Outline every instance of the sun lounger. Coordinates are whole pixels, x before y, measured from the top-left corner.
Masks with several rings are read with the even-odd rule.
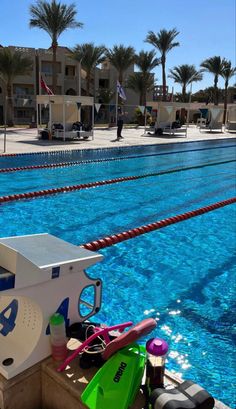
[[[93,140],[93,131],[91,128],[89,131],[88,127],[86,130],[82,125],[80,126],[75,126],[75,124],[67,124],[66,128],[64,133],[63,125],[59,124],[53,124],[53,138],[57,139],[70,140],[86,140],[90,138],[91,136]]]
[[[202,118],[198,118],[197,121],[197,127],[206,126],[206,119],[201,117]]]
[[[200,125],[200,129],[199,127],[200,132],[205,131],[210,131],[210,132],[214,131],[218,131],[222,132],[223,116],[223,114],[224,110],[220,108],[216,107],[209,109],[208,117],[208,121],[204,124]]]
[[[187,137],[187,128],[186,126],[182,126],[177,128],[172,127],[171,123],[170,126],[163,128],[163,134],[167,134],[171,136],[180,135],[182,134],[185,137]]]
[[[228,121],[225,126],[225,130],[229,132],[232,131],[236,131],[236,121]]]
[[[203,125],[199,127],[200,132],[209,130],[210,132],[220,130],[218,131],[223,132],[222,127],[222,122],[217,122],[211,121],[209,124]]]

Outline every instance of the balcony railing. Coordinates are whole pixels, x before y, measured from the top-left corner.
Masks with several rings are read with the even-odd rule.
[[[64,80],[65,78],[65,82],[67,80],[71,81],[72,80],[76,80],[77,79],[77,75],[65,75]]]
[[[24,94],[13,94],[12,101],[14,107],[17,108],[27,108],[34,107],[36,100],[34,95]]]

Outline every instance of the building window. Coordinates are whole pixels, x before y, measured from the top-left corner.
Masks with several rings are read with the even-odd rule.
[[[52,75],[52,63],[42,62],[42,67],[41,65],[42,73],[50,75]]]
[[[23,85],[19,85],[15,84],[13,87],[13,93],[17,95],[17,96],[21,96],[32,95],[34,94],[34,90],[33,86]]]
[[[41,69],[42,73],[46,75],[46,76],[48,75],[52,75],[53,70],[52,66],[52,62],[42,61],[41,65]],[[58,74],[61,73],[61,64],[58,62],[57,61],[56,67],[56,71]]]
[[[109,88],[109,80],[107,79],[99,79],[99,88]]]
[[[65,68],[65,75],[68,76],[73,76],[74,78],[75,74],[75,66],[71,66],[67,65]]]
[[[31,110],[33,109],[16,109],[15,112],[15,116],[19,119],[25,119],[23,118],[27,119],[31,117],[33,111]]]

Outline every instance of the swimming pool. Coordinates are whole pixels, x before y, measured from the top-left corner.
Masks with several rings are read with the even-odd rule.
[[[235,361],[234,349],[235,297],[234,279],[235,257],[235,204],[212,212],[101,250],[105,257],[103,262],[89,269],[88,274],[103,279],[103,306],[97,317],[99,321],[112,324],[130,319],[136,322],[146,317],[154,317],[159,321],[155,335],[164,337],[170,344],[170,353],[167,367],[187,379],[191,379],[206,387],[217,398],[233,407],[236,401],[233,389]],[[48,232],[77,245],[217,202],[235,195],[235,139],[207,143],[183,143],[170,145],[93,151],[82,157],[80,152],[50,155],[51,163],[89,160],[90,162],[67,167],[29,170],[0,174],[0,196],[5,195],[125,176],[174,171],[138,180],[33,199],[1,204],[2,223],[1,237],[15,235]],[[1,168],[44,163],[49,159],[43,155],[21,155],[16,157],[0,157]],[[93,162],[99,158],[102,162]],[[186,169],[195,166],[195,169]]]

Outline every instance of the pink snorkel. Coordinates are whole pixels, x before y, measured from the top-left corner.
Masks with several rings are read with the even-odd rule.
[[[58,373],[59,372],[63,371],[70,362],[80,353],[84,351],[86,347],[90,345],[91,342],[99,336],[103,336],[106,345],[110,343],[111,342],[108,334],[109,332],[114,330],[118,330],[121,332],[127,327],[131,326],[134,324],[130,321],[125,323],[103,328],[99,327],[93,327],[94,333],[87,339],[69,356],[57,369]]]
[[[130,327],[134,324],[130,321],[125,323],[103,328],[97,327],[93,327],[94,333],[86,340],[57,368],[58,373],[59,372],[63,371],[66,367],[78,354],[83,352],[89,346],[92,341],[98,337],[103,336],[106,347],[102,355],[103,359],[106,360],[113,354],[118,350],[134,342],[141,337],[151,332],[155,328],[157,324],[155,320],[150,318],[144,320],[137,324],[126,332],[111,341],[108,333],[114,330],[119,330],[121,333],[126,327]]]

